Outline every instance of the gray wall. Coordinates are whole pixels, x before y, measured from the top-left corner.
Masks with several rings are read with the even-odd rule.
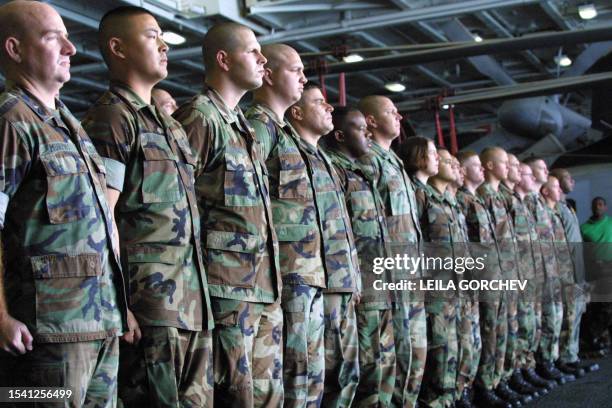
[[[612,164],[598,164],[594,165],[579,166],[568,169],[576,181],[575,190],[567,197],[575,199],[577,206],[577,215],[582,224],[591,216],[591,201],[596,196],[601,196],[606,199],[609,208],[608,215],[612,215]]]

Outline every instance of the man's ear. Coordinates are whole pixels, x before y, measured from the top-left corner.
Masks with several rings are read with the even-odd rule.
[[[226,72],[230,70],[230,65],[229,56],[227,52],[223,50],[219,50],[216,55],[216,61],[221,70]]]
[[[266,84],[270,86],[273,86],[273,82],[271,77],[272,73],[272,70],[269,68],[264,68],[264,74],[263,79]]]
[[[120,59],[125,59],[126,57],[124,50],[123,44],[121,39],[116,37],[113,37],[108,40],[108,46],[110,55],[114,55]]]
[[[290,114],[293,119],[300,121],[303,119],[303,113],[301,107],[295,105],[290,108]]]
[[[345,136],[343,132],[339,130],[335,130],[333,134],[335,140],[339,143],[344,143],[345,139]]]
[[[377,128],[377,124],[376,120],[374,116],[370,114],[369,114],[365,116],[366,123],[368,128]]]
[[[4,50],[8,57],[12,60],[17,63],[21,63],[22,61],[20,42],[17,38],[13,37],[7,37],[3,45]]]

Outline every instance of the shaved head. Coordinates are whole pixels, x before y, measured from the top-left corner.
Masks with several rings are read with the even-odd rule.
[[[114,37],[121,38],[125,37],[130,30],[131,26],[127,20],[134,16],[145,14],[147,14],[154,18],[154,16],[147,10],[143,8],[134,6],[121,6],[107,12],[100,21],[98,32],[98,43],[100,51],[107,66],[109,66],[110,59],[109,40]]]
[[[39,27],[40,16],[45,13],[57,13],[52,7],[47,4],[36,1],[26,1],[16,0],[0,6],[0,43],[2,44],[0,54],[0,66],[4,68],[9,57],[6,52],[6,40],[13,36],[21,41],[31,27]]]
[[[295,49],[285,44],[269,44],[262,46],[261,53],[266,57],[267,61],[264,68],[275,69],[284,62],[288,60],[292,57],[297,55],[299,58],[299,55]]]
[[[368,115],[372,115],[376,116],[379,112],[381,108],[383,102],[390,99],[384,96],[378,95],[370,95],[363,98],[359,101],[358,106],[359,110],[366,116]]]
[[[505,150],[499,147],[487,147],[481,152],[480,157],[481,163],[485,168],[488,162],[497,160],[497,159],[505,154]]]
[[[238,48],[242,43],[243,39],[239,36],[242,31],[253,32],[247,27],[238,23],[228,22],[223,23],[217,24],[207,31],[202,44],[202,52],[203,60],[206,70],[211,70],[216,69],[216,57],[218,52],[221,51],[231,52]]]

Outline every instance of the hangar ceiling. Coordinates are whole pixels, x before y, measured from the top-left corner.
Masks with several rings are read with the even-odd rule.
[[[200,55],[200,43],[208,27],[218,21],[231,20],[246,24],[254,30],[261,43],[286,42],[301,52],[313,80],[319,80],[316,66],[341,64],[343,55],[358,53],[366,61],[375,57],[391,57],[414,52],[426,53],[450,46],[462,46],[498,42],[485,53],[433,57],[413,58],[409,64],[386,64],[345,74],[347,102],[353,103],[363,96],[374,93],[388,95],[406,111],[410,130],[430,136],[435,133],[433,111],[425,107],[425,101],[433,101],[440,95],[465,95],[491,91],[504,93],[509,89],[531,88],[527,83],[555,80],[574,81],[573,86],[543,93],[558,93],[552,98],[565,108],[591,118],[591,87],[600,85],[600,81],[581,84],[574,79],[594,72],[593,65],[612,50],[612,2],[605,0],[588,1],[596,8],[597,17],[587,20],[580,18],[579,7],[586,5],[584,0],[365,0],[346,1],[296,0],[112,0],[83,1],[53,0],[48,2],[61,13],[78,52],[72,61],[72,80],[62,89],[62,99],[79,115],[106,89],[107,73],[97,48],[96,31],[100,17],[108,10],[120,5],[140,5],[157,16],[163,30],[178,33],[186,38],[184,44],[171,46],[169,75],[162,85],[180,101],[198,92],[202,83],[204,71]],[[503,103],[496,98],[483,99],[455,105],[455,119],[460,136],[486,134],[498,124],[498,108]],[[537,48],[508,46],[526,36],[557,32],[571,33],[583,30],[594,30],[598,35],[580,42],[546,41]],[[329,100],[334,103],[338,101],[339,74],[331,69],[324,77]],[[384,87],[390,82],[398,82],[406,86],[402,92],[391,92]],[[570,57],[572,64],[564,68],[558,64],[562,56]],[[461,147],[472,140],[467,136],[459,142]],[[447,126],[447,118],[442,111],[442,122]],[[612,71],[612,64],[607,69],[597,71]]]

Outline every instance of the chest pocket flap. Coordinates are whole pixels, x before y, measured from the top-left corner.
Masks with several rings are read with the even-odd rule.
[[[171,150],[164,135],[153,133],[141,133],[141,147],[144,155],[143,168],[142,193],[142,199],[144,203],[152,203],[175,202],[181,198],[182,194],[177,165],[177,157]]]

